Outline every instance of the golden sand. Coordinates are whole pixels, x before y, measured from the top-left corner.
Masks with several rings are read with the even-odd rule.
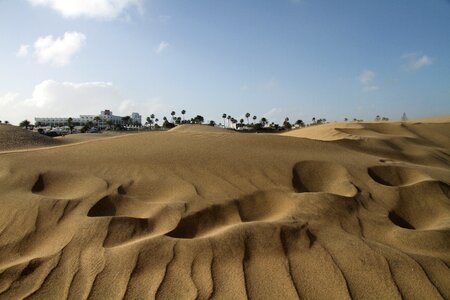
[[[282,135],[234,133],[205,126],[183,126],[168,132],[153,132],[85,140],[81,138],[70,140],[73,144],[61,146],[18,151],[12,150],[29,146],[26,142],[3,148],[0,157],[0,299],[75,299],[246,299],[443,299],[450,299],[450,123],[436,122],[329,124],[292,131]],[[5,133],[0,143],[8,141]]]

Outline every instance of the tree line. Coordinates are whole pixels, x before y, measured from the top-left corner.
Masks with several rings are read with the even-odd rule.
[[[282,123],[271,122],[265,117],[258,118],[258,116],[247,112],[244,116],[238,119],[227,113],[222,114],[223,123],[216,124],[215,120],[210,120],[207,125],[214,126],[219,126],[226,129],[257,131],[270,131],[289,130],[293,128],[300,128],[328,123],[327,119],[313,117],[308,124],[299,118],[294,122],[290,121],[289,117],[286,117]],[[144,124],[134,122],[130,116],[122,117],[122,124],[114,124],[111,120],[107,120],[103,125],[106,130],[123,130],[140,128],[152,130],[163,129],[170,129],[176,126],[186,124],[205,124],[205,118],[199,114],[189,119],[186,118],[186,110],[182,109],[179,115],[175,111],[171,111],[170,117],[163,116],[161,120],[154,114],[149,115],[145,120]],[[96,116],[93,121],[89,121],[84,124],[75,123],[72,118],[68,118],[64,126],[68,126],[71,134],[76,127],[82,125],[81,132],[89,132],[93,129],[99,130],[102,120],[100,116]],[[39,127],[43,125],[38,122],[34,125],[28,120],[23,120],[18,126],[28,129],[35,127]],[[374,121],[389,121],[389,118],[378,115],[374,119]],[[363,122],[362,119],[353,118],[352,122]],[[407,120],[405,112],[401,118],[402,122]],[[345,123],[349,121],[349,118],[344,118]],[[4,121],[3,124],[9,124],[9,121]],[[0,124],[3,122],[0,119]]]

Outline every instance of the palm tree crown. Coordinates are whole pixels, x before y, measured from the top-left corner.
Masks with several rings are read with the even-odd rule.
[[[245,116],[247,120],[247,124],[249,124],[249,118],[251,114],[247,112],[245,115]]]

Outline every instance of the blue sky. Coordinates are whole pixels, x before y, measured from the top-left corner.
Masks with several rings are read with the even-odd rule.
[[[33,120],[34,116],[76,116],[80,114],[96,114],[100,109],[111,108],[115,114],[124,115],[137,111],[146,116],[152,113],[169,116],[171,110],[186,109],[189,116],[199,114],[219,122],[223,112],[240,119],[246,112],[278,122],[286,116],[293,120],[302,119],[308,122],[312,117],[336,120],[359,118],[370,120],[379,114],[397,120],[404,111],[410,118],[450,114],[450,2],[443,0],[322,1],[318,0],[199,1],[175,0],[2,0],[0,6],[0,119],[16,123],[26,118]]]

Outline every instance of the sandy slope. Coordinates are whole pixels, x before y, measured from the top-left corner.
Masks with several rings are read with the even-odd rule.
[[[77,299],[152,299],[205,299],[209,298],[232,299],[359,298],[384,299],[450,299],[450,173],[449,169],[450,127],[448,123],[390,124],[362,124],[339,131],[343,136],[335,141],[324,141],[285,136],[258,134],[232,134],[219,130],[183,129],[126,136],[34,151],[0,154],[0,298]],[[326,135],[333,135],[334,126],[320,128]],[[293,131],[298,136],[305,134]]]
[[[184,124],[186,125],[181,125],[177,126],[174,128],[170,129],[171,132],[186,132],[195,133],[195,132],[203,134],[206,133],[236,133],[235,131],[217,127],[213,127],[208,125],[190,125]]]
[[[38,133],[23,129],[17,126],[0,124],[0,151],[3,151],[17,149],[28,149],[34,147],[54,146],[62,144],[57,140],[51,138]]]

